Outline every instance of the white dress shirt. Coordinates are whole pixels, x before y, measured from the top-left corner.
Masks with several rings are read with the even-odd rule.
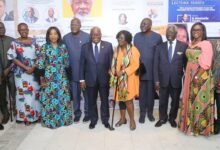
[[[172,41],[172,59],[175,51],[175,49],[177,40],[176,39]],[[170,42],[168,41],[167,41],[167,47],[169,51]]]

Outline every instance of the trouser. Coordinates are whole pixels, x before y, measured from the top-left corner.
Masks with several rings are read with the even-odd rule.
[[[154,85],[152,80],[140,80],[139,93],[139,103],[140,111],[140,115],[145,116],[147,111],[148,115],[152,115],[153,114],[154,102],[154,93],[155,93],[154,89]]]
[[[82,91],[80,87],[80,83],[78,82],[72,81],[71,84],[71,92],[73,100],[73,105],[74,113],[75,117],[81,117],[82,111],[81,113],[80,104],[81,96],[81,92],[83,92],[84,100],[84,112],[85,116],[86,116],[90,115],[88,113],[88,98],[87,91],[85,90]]]

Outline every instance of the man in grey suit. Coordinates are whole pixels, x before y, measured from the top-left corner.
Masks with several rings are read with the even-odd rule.
[[[90,35],[92,40],[89,42],[83,45],[82,48],[80,60],[80,80],[81,88],[87,90],[89,99],[89,113],[91,122],[89,126],[90,129],[93,129],[97,123],[98,119],[97,102],[97,97],[98,93],[99,93],[101,101],[101,120],[104,125],[106,128],[110,128],[110,126],[108,122],[109,118],[109,107],[108,103],[109,89],[109,81],[110,77],[109,72],[110,71],[113,54],[113,51],[112,44],[108,42],[104,41],[101,40],[101,29],[98,27],[93,27],[91,30]]]
[[[82,113],[80,109],[81,90],[79,81],[79,77],[80,59],[81,49],[82,45],[90,41],[90,37],[88,33],[85,32],[80,30],[81,26],[81,22],[78,18],[74,18],[71,20],[70,29],[71,27],[71,32],[65,35],[63,39],[65,44],[66,44],[69,56],[69,59],[71,67],[72,72],[71,87],[71,93],[73,101],[74,115],[75,115],[74,119],[74,123],[78,123],[80,119]],[[87,90],[83,90],[84,102],[84,111],[85,117],[84,115],[83,121],[84,123],[89,121],[88,106],[88,97],[86,91]]]
[[[153,60],[155,51],[155,47],[159,44],[162,43],[162,36],[157,33],[151,30],[152,24],[152,20],[148,18],[144,18],[146,19],[143,19],[140,26],[141,30],[141,32],[137,33],[134,37],[134,44],[138,49],[140,52],[140,58],[146,69],[146,73],[140,76],[139,99],[140,115],[139,121],[141,123],[145,123],[145,118],[146,112],[148,115],[148,119],[151,121],[155,121],[153,114],[154,102],[154,92],[155,94],[153,83]]]
[[[155,127],[159,127],[166,123],[167,120],[169,119],[171,126],[175,128],[177,125],[175,121],[177,115],[179,104],[180,95],[182,86],[182,81],[183,71],[185,67],[186,63],[186,58],[185,53],[187,46],[188,45],[184,43],[177,40],[176,39],[177,31],[177,27],[174,25],[169,25],[166,31],[166,35],[167,41],[157,46],[156,49],[154,60],[154,75],[155,89],[159,91],[159,99],[160,97],[159,104],[159,120],[155,125]],[[169,96],[170,94],[172,100],[171,104],[171,108],[169,114],[169,118],[168,117],[167,112],[168,104],[169,100]]]

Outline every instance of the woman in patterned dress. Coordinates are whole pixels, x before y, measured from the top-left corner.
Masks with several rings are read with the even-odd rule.
[[[35,69],[34,65],[36,57],[35,53],[39,48],[39,46],[37,45],[35,40],[29,37],[28,36],[28,32],[29,30],[27,24],[21,22],[18,26],[18,31],[21,37],[12,42],[7,54],[8,59],[13,61],[15,65],[13,68],[14,76],[15,76],[16,94],[16,121],[19,122],[23,122],[27,125],[38,120],[40,115],[39,92],[40,87],[39,86],[33,75],[34,67]]]
[[[188,58],[185,76],[183,91],[183,96],[178,126],[181,131],[187,134],[192,135],[203,135],[207,136],[213,133],[214,125],[213,127],[214,121],[214,94],[213,90],[214,86],[213,81],[211,68],[212,62],[213,52],[211,42],[207,41],[206,30],[205,26],[201,23],[195,23],[191,29],[191,42],[186,52],[187,60]]]
[[[216,103],[217,109],[217,117],[215,121],[214,130],[215,134],[218,134],[220,131],[220,39],[217,39],[212,41],[214,53],[213,62],[213,75],[214,79],[215,91],[214,95]]]
[[[46,44],[42,45],[41,49],[37,52],[37,56],[36,67],[39,69],[45,69],[44,80],[44,86],[42,87],[40,100],[41,104],[41,112],[42,126],[50,128],[56,128],[62,126],[66,126],[72,124],[72,110],[70,98],[69,87],[69,83],[67,79],[66,69],[69,65],[68,53],[65,45],[61,43],[61,35],[59,29],[55,27],[51,27],[47,30],[46,37]]]

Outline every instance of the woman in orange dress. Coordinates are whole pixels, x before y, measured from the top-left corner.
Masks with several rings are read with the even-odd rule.
[[[118,41],[118,45],[116,51],[115,49],[114,56],[112,62],[110,86],[115,88],[114,89],[116,98],[116,101],[119,101],[120,112],[121,116],[119,121],[116,123],[116,127],[118,127],[122,125],[127,123],[127,121],[125,116],[126,112],[126,108],[127,109],[130,119],[130,130],[135,130],[136,126],[134,118],[134,110],[133,99],[137,96],[139,95],[139,77],[136,73],[136,72],[139,67],[139,60],[140,56],[139,52],[136,47],[135,47],[131,44],[132,38],[132,37],[131,33],[125,30],[123,30],[118,33],[116,37]]]
[[[183,132],[190,135],[203,135],[207,136],[213,133],[214,125],[213,127],[214,121],[214,94],[213,89],[214,87],[212,73],[211,69],[213,53],[212,46],[210,42],[205,39],[207,39],[205,26],[199,22],[193,25],[191,29],[191,41],[192,41],[189,45],[188,49],[186,51],[186,55],[188,60],[185,75],[184,85],[183,92],[183,100],[180,112],[179,123],[178,128]]]

